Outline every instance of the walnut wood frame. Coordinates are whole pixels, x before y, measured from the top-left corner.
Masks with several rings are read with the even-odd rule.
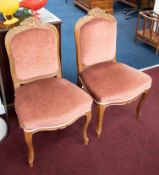
[[[77,72],[77,85],[84,89],[89,93],[84,83],[80,77],[80,73],[86,68],[89,67],[82,64],[80,58],[80,50],[79,31],[80,27],[97,17],[108,19],[113,21],[116,22],[116,20],[113,15],[107,14],[102,10],[98,9],[100,8],[96,8],[92,10],[88,13],[89,14],[79,19],[77,22],[75,26],[75,33],[76,51]],[[98,119],[96,129],[96,133],[99,138],[102,132],[103,122],[103,120],[105,111],[107,108],[108,107],[114,105],[124,105],[130,103],[134,101],[139,97],[141,96],[141,98],[137,106],[136,111],[136,118],[139,119],[141,118],[141,111],[144,101],[145,101],[149,91],[149,89],[147,89],[135,97],[133,97],[128,101],[124,101],[116,103],[105,104],[98,101],[92,97],[97,109],[97,117]],[[108,62],[116,62],[116,56],[111,60]]]
[[[83,141],[85,145],[88,145],[89,141],[88,135],[87,132],[88,127],[91,120],[92,115],[91,112],[86,112],[88,113],[85,113],[77,117],[73,120],[69,122],[64,124],[65,125],[58,125],[51,128],[52,127],[48,128],[38,128],[34,130],[30,131],[27,131],[23,128],[25,141],[27,145],[28,151],[28,162],[31,168],[32,166],[33,168],[35,153],[34,155],[33,139],[33,135],[38,132],[43,131],[53,131],[66,128],[68,126],[72,124],[77,120],[82,117],[85,116],[86,118],[83,128]]]
[[[116,19],[110,14],[109,13],[105,13],[105,11],[98,8],[93,8],[95,9],[90,10],[87,15],[83,17],[78,20],[75,26],[75,33],[74,31],[76,46],[76,60],[78,68],[77,67],[78,75],[84,70],[84,69],[88,67],[88,66],[82,64],[80,58],[81,57],[80,52],[81,52],[79,37],[79,31],[80,27],[92,20],[96,18],[100,18],[99,17],[104,19],[113,20],[116,24]],[[113,57],[110,61],[116,62],[116,53],[114,57],[114,59]]]
[[[13,28],[6,34],[5,39],[6,50],[7,50],[9,61],[11,71],[11,75],[13,80],[14,90],[19,87],[23,84],[25,84],[36,80],[48,78],[56,76],[59,77],[63,76],[61,74],[60,56],[59,55],[59,37],[58,32],[55,26],[54,26],[50,24],[46,24],[42,23],[38,20],[32,17],[25,19],[19,26]],[[16,78],[16,73],[15,69],[14,60],[11,50],[10,43],[12,39],[15,35],[17,35],[22,32],[33,28],[46,29],[50,29],[55,33],[56,37],[56,43],[58,48],[57,49],[57,54],[56,52],[58,59],[58,68],[57,72],[54,73],[49,75],[41,76],[33,78],[26,80],[18,80],[17,76]]]
[[[49,24],[44,24],[40,22],[36,19],[32,17],[30,17],[21,23],[21,25],[13,28],[8,32],[5,38],[5,42],[10,64],[11,74],[13,80],[14,88],[15,89],[19,87],[23,84],[23,85],[36,80],[43,79],[47,78],[54,77],[62,78],[61,69],[61,63],[59,53],[59,37],[57,29],[53,25]],[[29,29],[31,29],[33,28],[48,29],[53,31],[55,33],[56,37],[57,50],[58,62],[59,67],[57,72],[56,72],[52,74],[38,77],[29,79],[25,81],[21,81],[17,79],[15,72],[15,68],[13,56],[11,50],[10,44],[13,37],[18,34]],[[33,130],[29,130],[25,128],[24,127],[20,122],[19,120],[19,124],[22,129],[23,129],[25,141],[27,145],[28,149],[28,162],[31,168],[32,166],[33,168],[34,156],[33,139],[33,135],[38,132],[43,131],[52,131],[62,129],[72,124],[77,120],[83,116],[87,117],[86,118],[83,128],[83,137],[84,143],[86,146],[89,142],[89,139],[87,134],[87,130],[90,122],[91,120],[91,110],[80,115],[75,117],[70,121],[66,123],[60,125],[49,127],[44,127],[34,128]]]

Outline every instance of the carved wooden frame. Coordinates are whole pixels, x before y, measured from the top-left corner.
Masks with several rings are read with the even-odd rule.
[[[21,84],[25,84],[31,82],[35,80],[47,78],[54,77],[54,76],[61,77],[61,67],[59,54],[58,49],[59,51],[59,37],[58,32],[55,26],[54,26],[50,24],[46,24],[42,23],[37,19],[33,17],[29,17],[20,24],[20,26],[15,27],[10,30],[9,31],[6,35],[5,39],[5,43],[8,55],[10,65],[12,80],[13,78],[14,89],[19,88]],[[58,47],[56,55],[57,53],[59,67],[57,71],[53,74],[42,76],[37,77],[35,78],[31,78],[27,80],[24,81],[20,80],[17,79],[15,71],[14,59],[11,51],[10,44],[11,41],[14,36],[22,32],[33,28],[46,29],[51,29],[56,35],[56,43]]]
[[[23,85],[36,80],[48,78],[53,77],[57,77],[62,78],[61,69],[61,63],[59,55],[59,36],[56,27],[50,24],[46,24],[42,23],[37,19],[33,17],[29,17],[20,24],[20,26],[15,27],[10,30],[9,31],[6,35],[5,42],[10,64],[11,73],[14,85],[14,89],[18,88],[19,87],[23,84]],[[13,57],[11,50],[10,43],[13,37],[18,34],[29,29],[34,29],[32,28],[48,29],[53,31],[56,35],[57,52],[59,68],[58,68],[57,72],[54,73],[49,75],[41,76],[34,78],[29,79],[25,81],[21,81],[17,79],[15,72],[15,69]],[[34,156],[34,151],[32,138],[35,133],[42,131],[51,131],[55,130],[62,129],[72,124],[77,120],[83,116],[87,117],[86,118],[83,128],[83,136],[84,144],[87,145],[89,141],[88,134],[87,136],[87,131],[89,124],[91,120],[91,108],[90,111],[87,111],[82,114],[79,115],[74,117],[68,122],[60,125],[49,127],[41,127],[30,130],[26,129],[22,124],[20,120],[19,119],[19,124],[21,128],[22,128],[24,132],[24,136],[28,149],[28,162],[31,168],[32,166],[33,168]]]
[[[87,66],[82,65],[81,61],[80,60],[80,50],[79,33],[79,29],[88,22],[96,18],[101,18],[114,21],[116,23],[117,23],[115,17],[110,14],[106,13],[105,12],[105,11],[98,8],[95,8],[88,12],[88,15],[87,15],[83,17],[78,20],[75,26],[75,31],[74,35],[75,35],[76,48],[76,52],[77,70],[77,84],[81,87],[83,88],[91,95],[87,89],[85,85],[80,76],[80,74]],[[148,94],[150,88],[145,90],[135,97],[131,97],[133,98],[127,101],[122,101],[120,102],[107,104],[103,103],[97,101],[92,97],[95,104],[96,104],[97,110],[97,116],[98,120],[96,128],[96,133],[98,137],[101,135],[102,130],[104,113],[107,107],[114,105],[124,105],[130,103],[134,101],[139,97],[141,96],[141,98],[137,106],[136,113],[137,117],[135,118],[140,119],[141,115],[141,109],[146,98]],[[110,62],[116,62],[116,57],[109,61]]]
[[[80,56],[80,49],[81,49],[80,47],[79,36],[80,38],[79,33],[79,29],[84,25],[90,21],[94,19],[98,18],[102,19],[101,18],[114,21],[116,24],[117,22],[113,15],[109,14],[110,13],[105,13],[105,11],[98,8],[93,8],[95,9],[90,10],[87,15],[81,18],[76,22],[74,36],[75,36],[76,48],[76,54],[77,68],[78,74],[84,70],[82,69],[84,69],[89,66],[86,66],[81,63]],[[116,55],[115,53],[115,57],[109,61],[117,62],[116,61]]]
[[[83,134],[82,132],[83,138],[83,143],[86,145],[88,145],[89,141],[89,136],[88,138],[87,130],[91,120],[92,116],[92,115],[91,111],[87,111],[89,112],[86,112],[76,117],[72,120],[62,125],[58,125],[53,127],[37,128],[34,130],[30,130],[32,131],[25,130],[25,128],[22,128],[24,132],[24,136],[26,144],[27,144],[28,150],[28,162],[31,168],[32,166],[33,168],[34,160],[34,156],[35,158],[34,154],[33,139],[33,135],[38,132],[43,131],[53,131],[66,128],[68,126],[72,124],[80,118],[83,117],[85,117],[85,120],[83,128]]]

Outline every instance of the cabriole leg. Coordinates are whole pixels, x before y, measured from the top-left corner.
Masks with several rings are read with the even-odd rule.
[[[34,156],[34,152],[32,140],[33,133],[31,132],[25,132],[24,130],[24,135],[25,139],[28,149],[28,162],[31,168],[32,166],[33,168]]]
[[[85,114],[86,118],[83,129],[83,134],[84,144],[87,145],[88,145],[89,141],[88,135],[87,132],[88,127],[91,120],[92,114],[93,113],[90,112],[86,113],[86,116]]]
[[[135,118],[140,119],[142,115],[141,114],[141,110],[145,101],[148,94],[148,91],[147,91],[143,93],[137,106],[136,112],[137,116],[137,117]]]

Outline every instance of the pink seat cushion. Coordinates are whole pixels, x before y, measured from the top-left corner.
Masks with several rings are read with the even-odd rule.
[[[118,63],[111,63],[113,62],[105,63],[107,62],[103,63],[97,64],[86,69],[81,73],[80,77],[90,94],[92,95],[96,102],[107,105],[112,103],[116,103],[125,102],[130,100],[134,98],[143,92],[151,87],[151,83],[152,81],[150,77],[146,74],[135,69],[124,64]]]
[[[27,131],[32,131],[45,128],[55,128],[60,125],[64,125],[67,123],[77,119],[80,115],[85,113],[91,110],[92,98],[88,94],[78,87],[68,81],[64,79],[54,78],[45,79],[36,81],[28,84],[16,89],[15,95],[15,109],[20,122],[22,128]]]

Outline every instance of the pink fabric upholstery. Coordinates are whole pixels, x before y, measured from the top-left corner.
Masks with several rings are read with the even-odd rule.
[[[107,62],[103,63],[97,64],[86,69],[81,73],[80,77],[89,92],[97,102],[105,104],[124,102],[128,101],[134,98],[143,92],[151,87],[151,83],[152,81],[150,77],[144,73],[126,65],[119,63],[108,63]]]
[[[86,66],[94,64],[101,62],[108,61],[114,59],[116,54],[116,22],[112,21],[114,20],[99,18],[95,18],[86,23],[81,27],[79,31],[80,45],[81,50],[80,51],[80,59],[82,64]]]
[[[15,95],[15,109],[20,122],[22,127],[26,130],[32,130],[42,128],[54,127],[58,125],[65,124],[72,120],[77,118],[80,115],[90,111],[92,103],[92,98],[85,92],[75,85],[64,79],[54,78],[50,78],[48,79],[38,80],[20,87],[16,89]]]
[[[58,63],[57,50],[56,37],[54,32],[48,29],[44,29],[32,28],[34,29],[29,29],[20,33],[13,37],[11,41],[11,50],[15,62],[15,66],[16,74],[18,80],[26,80],[35,77],[44,75],[48,75],[54,73],[58,70]]]

